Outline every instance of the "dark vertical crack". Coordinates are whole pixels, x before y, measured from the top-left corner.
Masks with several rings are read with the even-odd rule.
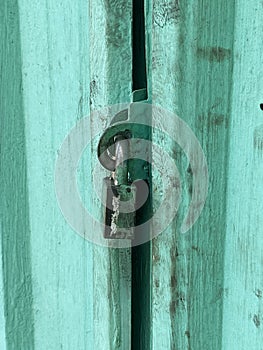
[[[151,243],[149,238],[149,242],[132,248],[132,309],[131,313],[132,321],[131,350],[151,350]],[[141,101],[147,99],[147,78],[146,69],[145,30],[144,0],[133,0],[133,10],[132,45],[133,59],[132,84],[133,92],[138,91],[143,92],[133,96],[135,101]],[[141,211],[137,215],[137,224],[147,221],[150,217],[152,204],[151,195],[149,195],[149,199]],[[147,181],[151,194],[151,169],[149,165],[149,179],[142,179]],[[146,229],[146,234],[150,236],[150,224]],[[148,135],[150,141],[152,135]]]

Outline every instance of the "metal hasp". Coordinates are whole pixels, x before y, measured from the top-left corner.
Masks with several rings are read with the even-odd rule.
[[[103,202],[105,206],[104,215],[105,230],[104,231],[104,238],[109,239],[135,239],[135,227],[140,225],[145,218],[144,211],[150,191],[149,185],[150,167],[150,163],[146,155],[150,153],[148,137],[150,127],[142,123],[144,118],[148,118],[143,108],[141,103],[132,103],[128,110],[123,110],[116,114],[112,121],[110,126],[104,132],[100,139],[97,151],[99,160],[103,167],[112,172],[108,177],[104,178],[103,190],[104,194]]]

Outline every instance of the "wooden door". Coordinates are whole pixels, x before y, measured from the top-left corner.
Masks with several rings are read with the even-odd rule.
[[[262,208],[262,141],[263,137],[262,110],[262,55],[263,7],[259,1],[230,0],[192,1],[180,0],[118,1],[110,0],[48,1],[2,0],[0,5],[1,69],[0,83],[1,137],[1,166],[0,339],[0,348],[9,350],[108,349],[114,350],[141,349],[165,350],[172,349],[260,350],[262,346]],[[137,30],[144,36],[146,69],[147,103],[162,108],[183,120],[197,137],[205,155],[209,174],[209,187],[205,206],[197,222],[184,234],[180,233],[180,225],[191,200],[195,174],[180,147],[171,143],[170,152],[179,172],[182,185],[182,201],[174,221],[156,238],[136,248],[115,249],[94,244],[76,233],[62,215],[56,197],[54,181],[55,164],[64,139],[75,125],[88,115],[87,126],[82,132],[93,140],[80,167],[78,182],[84,198],[91,207],[98,208],[97,199],[92,190],[98,162],[96,130],[103,132],[111,120],[103,114],[100,119],[94,112],[114,104],[129,103],[134,100],[134,33],[132,25],[143,11],[145,24],[136,24]],[[156,201],[162,185],[158,174],[152,177]],[[153,133],[153,143],[164,144],[157,133]],[[160,127],[166,123],[165,117],[160,117]],[[179,140],[174,131],[173,140]]]

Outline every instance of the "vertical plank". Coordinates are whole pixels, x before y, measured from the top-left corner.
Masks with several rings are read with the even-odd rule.
[[[177,262],[175,267],[175,262],[177,247],[175,239],[175,231],[174,226],[169,228],[152,241],[152,346],[153,350],[162,349],[167,349],[186,348],[185,343],[181,344],[181,334],[177,331],[179,327],[184,327],[185,321],[183,317],[174,321],[175,297],[175,288],[184,290],[183,280],[185,272],[184,259],[179,261],[177,257]],[[178,92],[177,84],[178,74],[177,69],[179,62],[177,47],[179,27],[178,22],[178,5],[177,1],[171,1],[167,2],[154,0],[152,4],[152,101],[153,105],[160,105],[164,108],[175,112],[177,106],[175,102]],[[153,193],[159,193],[159,189],[162,185],[161,181],[158,177],[154,176],[153,181]],[[179,301],[176,298],[177,306],[177,316],[181,313]],[[158,143],[157,136],[154,131],[153,136],[153,142]],[[160,122],[160,127],[166,122],[164,117]],[[177,277],[174,272],[181,270]],[[174,333],[176,333],[177,340],[174,339]],[[163,166],[165,170],[165,162]],[[154,197],[154,205],[156,200]],[[163,220],[165,223],[165,216]]]
[[[92,111],[114,104],[129,102],[131,98],[132,69],[131,34],[132,2],[128,1],[90,0],[90,83],[91,87],[90,98]],[[108,350],[123,349],[130,349],[131,338],[131,249],[116,249],[104,247],[94,246],[93,250],[94,258],[94,322],[95,348]],[[99,122],[102,133],[112,120],[103,114],[101,119],[91,118],[92,139],[95,135],[94,132]],[[96,155],[97,142],[93,141],[92,158],[93,169],[98,161]],[[102,236],[103,232],[94,232],[94,233]],[[96,198],[94,198],[94,207],[96,207]]]
[[[0,165],[1,169],[1,205],[1,273],[3,287],[1,294],[4,310],[4,321],[1,314],[1,323],[4,322],[2,330],[5,334],[1,341],[3,348],[14,349],[23,348],[34,349],[34,322],[31,273],[32,267],[31,258],[29,214],[25,138],[25,117],[22,91],[21,48],[19,29],[19,14],[17,1],[0,1],[0,40],[2,45],[0,55],[0,92],[1,137],[0,141],[1,153]]]
[[[3,257],[2,250],[0,250],[0,348],[4,350],[6,350],[6,335],[5,318],[4,307],[5,303],[4,292],[4,280],[3,275],[4,277],[3,270],[3,265],[2,260],[3,262]],[[0,230],[0,232],[2,236],[2,232]]]
[[[262,160],[263,120],[263,112],[259,106],[263,100],[262,89],[263,85],[262,68],[263,57],[262,53],[263,13],[262,3],[253,0],[249,4],[244,1],[236,2],[234,55],[233,86],[229,145],[227,216],[227,227],[225,245],[225,296],[223,320],[223,349],[261,349],[263,340],[262,324],[263,318],[262,298],[263,284],[263,246],[262,242],[263,232],[262,212],[263,208],[262,194],[263,190],[262,178],[263,164]]]
[[[189,125],[199,140],[207,159],[210,178],[209,192],[206,205],[200,218],[190,231],[182,235],[179,230],[191,197],[192,171],[181,150],[175,147],[174,151],[183,186],[183,199],[175,223],[153,242],[153,349],[182,349],[222,349],[222,320],[224,288],[224,251],[226,220],[226,197],[229,126],[232,85],[234,10],[234,1],[170,1],[166,2],[156,0],[153,5],[153,102],[173,111]]]
[[[92,272],[93,264],[92,245],[82,239],[68,225],[59,209],[55,194],[54,181],[54,170],[57,153],[63,140],[77,120],[88,114],[89,110],[88,15],[88,3],[84,1],[73,2],[67,1],[56,3],[49,0],[44,2],[19,0],[22,66],[22,83],[25,121],[25,125],[20,128],[25,131],[26,147],[29,224],[31,235],[30,248],[32,259],[33,311],[35,336],[32,340],[36,349],[82,349],[93,348],[93,333],[92,310],[93,301],[92,286]],[[25,234],[22,242],[28,242]],[[24,248],[20,254],[25,255]],[[25,326],[24,334],[28,334]],[[31,345],[23,348],[31,349]]]

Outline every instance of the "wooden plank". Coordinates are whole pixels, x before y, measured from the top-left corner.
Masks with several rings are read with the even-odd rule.
[[[132,2],[122,0],[117,2],[90,0],[90,44],[91,112],[113,104],[124,103],[131,101],[132,85],[132,57],[131,32]],[[93,315],[94,321],[94,347],[98,349],[112,350],[119,349],[130,349],[131,339],[131,252],[129,248],[122,249],[94,246],[93,250],[94,258],[94,311]],[[91,113],[91,138],[95,137],[95,130],[104,131],[111,121],[111,117],[103,114],[101,119]],[[98,161],[97,156],[97,139],[92,144],[92,167],[94,170]],[[97,199],[94,195],[92,207],[97,208]],[[95,235],[103,235],[103,232],[95,231]],[[95,169],[93,175],[98,176]]]
[[[57,8],[50,0],[45,4],[34,2],[29,4],[20,0],[20,24],[22,61],[18,64],[23,80],[16,86],[23,87],[23,97],[25,116],[25,126],[20,127],[20,131],[25,130],[27,167],[28,203],[30,215],[28,226],[32,236],[25,239],[32,255],[32,265],[34,336],[30,333],[28,323],[26,333],[31,344],[25,347],[32,349],[34,345],[39,349],[78,348],[94,347],[103,348],[128,348],[130,344],[130,250],[111,250],[99,247],[93,249],[91,245],[80,238],[70,229],[59,211],[55,196],[53,179],[56,154],[63,139],[75,122],[90,112],[89,102],[94,103],[92,109],[113,103],[129,101],[131,92],[131,81],[130,28],[131,7],[127,12],[128,22],[125,17],[122,24],[119,19],[120,27],[116,28],[120,12],[126,13],[127,4],[116,5],[115,9],[111,8],[109,3],[104,9],[104,4],[91,4],[90,10],[98,13],[92,14],[93,22],[88,21],[88,3],[71,4],[67,2]],[[12,333],[12,344],[17,341],[16,349],[23,343],[19,331],[16,338]],[[91,192],[90,176],[81,177],[81,188],[88,184]],[[94,45],[90,55],[88,49],[88,28],[92,32],[91,41]],[[103,24],[96,33],[93,27],[101,22],[96,23],[98,14]],[[119,41],[124,32],[122,25],[127,26],[127,37],[123,37],[124,45]],[[11,245],[5,253],[11,267]],[[107,20],[105,37],[101,37],[101,31],[104,27],[103,18]],[[8,296],[7,305],[12,308],[13,294]],[[104,56],[100,54],[100,40],[105,46]],[[29,261],[24,248],[20,255]],[[15,324],[10,312],[10,324],[8,329]],[[93,160],[97,162],[95,147],[93,153]],[[105,65],[104,70],[100,63],[97,54]],[[7,144],[10,148],[11,137],[7,138]],[[15,284],[18,272],[16,268],[14,275]],[[93,292],[96,299],[93,312]],[[89,80],[89,64],[92,76]],[[93,260],[94,264],[94,286],[93,283]],[[31,304],[27,302],[26,307],[31,308]],[[128,84],[123,90],[124,81]],[[115,55],[121,54],[117,61]],[[20,181],[24,179],[19,172]],[[108,317],[104,316],[108,309]],[[9,287],[5,280],[5,286]]]
[[[6,335],[5,318],[4,307],[5,303],[4,292],[4,280],[3,265],[2,260],[3,262],[2,250],[0,250],[0,348],[4,350],[6,350]],[[0,230],[1,235],[2,237],[2,233]],[[1,231],[1,227],[0,229]]]
[[[57,153],[64,138],[79,119],[88,114],[89,110],[88,16],[88,5],[86,1],[55,3],[51,1],[42,2],[36,1],[30,2],[19,0],[22,67],[22,83],[24,107],[17,114],[24,110],[25,126],[21,126],[21,130],[25,130],[27,167],[28,201],[30,236],[30,249],[32,261],[33,312],[35,334],[31,341],[36,349],[84,349],[93,347],[93,320],[92,311],[93,299],[92,280],[93,260],[92,245],[81,238],[70,228],[59,209],[55,194],[54,181],[54,170]],[[25,326],[23,334],[29,333]],[[25,256],[25,251],[21,248],[21,254]],[[34,346],[23,346],[29,350]],[[27,235],[23,238],[28,245]],[[25,295],[20,295],[22,301]]]
[[[215,0],[207,2],[171,1],[165,2],[160,0],[153,3],[153,102],[173,111],[188,124],[195,133],[201,144],[207,159],[210,177],[209,192],[206,205],[201,216],[193,228],[184,235],[180,234],[180,228],[188,207],[191,196],[192,178],[191,169],[183,154],[176,146],[174,150],[176,162],[183,185],[183,200],[174,224],[153,241],[153,349],[222,349],[222,317],[224,289],[224,251],[226,220],[226,202],[227,170],[230,109],[231,104],[233,56],[234,1],[219,1]],[[175,141],[178,135],[174,134]]]
[[[4,323],[1,333],[1,348],[16,349],[20,348],[33,349],[33,337],[34,331],[32,285],[31,272],[32,266],[31,262],[28,196],[25,139],[25,118],[22,94],[21,47],[19,28],[19,17],[17,1],[0,1],[0,40],[2,44],[2,49],[0,55],[0,84],[1,146],[1,215],[1,285],[3,282],[3,290],[1,287],[1,302],[3,301],[4,314],[1,315],[1,323]],[[6,336],[2,337],[4,331]]]
[[[224,287],[225,293],[223,315],[223,349],[261,349],[263,341],[262,323],[263,317],[262,293],[263,289],[263,267],[262,263],[263,253],[262,239],[263,235],[263,223],[262,218],[263,204],[262,197],[263,189],[262,176],[263,170],[262,151],[263,126],[262,121],[263,113],[259,106],[263,102],[262,89],[263,83],[262,68],[263,56],[262,52],[263,14],[262,2],[254,1],[248,2],[240,1],[236,3],[234,34],[235,32],[233,83],[230,129],[228,170],[227,227],[225,245],[225,282]]]

